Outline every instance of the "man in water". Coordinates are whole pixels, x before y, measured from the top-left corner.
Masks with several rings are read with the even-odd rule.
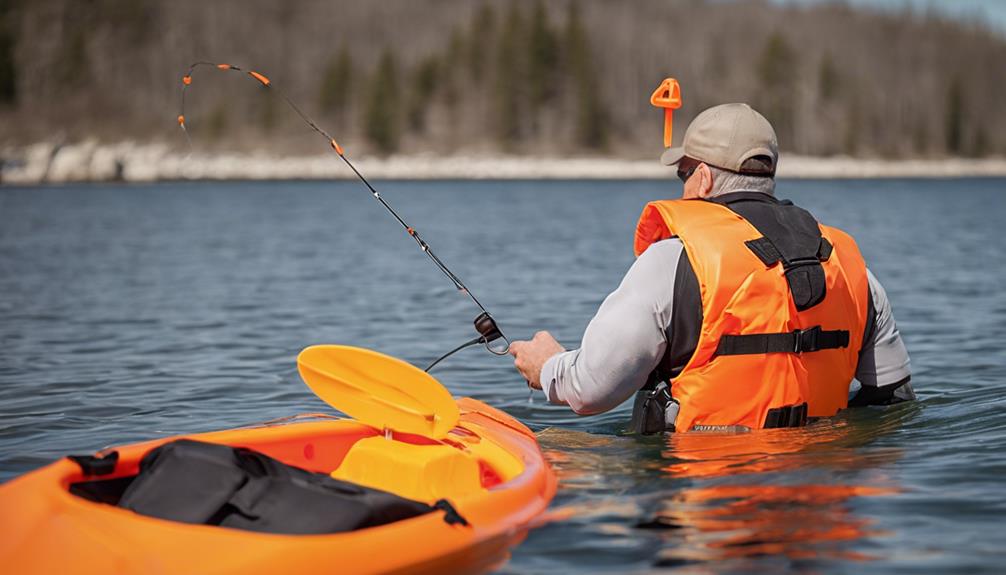
[[[660,160],[673,167],[684,184],[683,199],[655,201],[645,207],[636,230],[635,247],[637,258],[616,290],[607,297],[585,331],[580,349],[566,351],[547,331],[538,332],[531,341],[514,341],[510,348],[516,367],[533,388],[543,390],[550,403],[567,405],[583,416],[609,411],[636,393],[631,428],[640,434],[667,431],[720,431],[803,426],[811,418],[831,416],[848,406],[883,405],[914,399],[907,351],[897,329],[885,291],[865,265],[854,240],[840,230],[819,224],[808,212],[774,196],[778,146],[775,131],[764,117],[745,104],[726,104],[703,111],[689,126],[681,148],[668,149]],[[862,385],[850,400],[849,392],[853,377]]]

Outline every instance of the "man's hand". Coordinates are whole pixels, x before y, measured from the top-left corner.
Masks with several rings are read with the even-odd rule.
[[[516,368],[528,382],[529,386],[535,389],[541,389],[540,372],[545,362],[553,356],[566,350],[554,338],[548,331],[538,331],[530,341],[515,341],[510,344],[509,353],[515,357],[514,364]]]

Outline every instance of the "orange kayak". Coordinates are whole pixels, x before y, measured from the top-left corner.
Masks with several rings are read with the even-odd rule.
[[[74,483],[136,476],[143,455],[179,436],[103,450],[98,456],[115,451],[119,454],[113,468],[97,478],[83,474],[82,466],[66,458],[0,486],[0,563],[8,573],[141,573],[148,574],[235,573],[356,573],[475,572],[493,568],[506,560],[508,549],[520,542],[556,493],[556,479],[530,430],[510,416],[479,401],[467,397],[456,401],[458,418],[448,432],[431,437],[379,429],[350,418],[302,421],[190,435],[186,439],[251,449],[289,465],[427,503],[446,498],[468,524],[450,524],[437,512],[348,532],[318,535],[284,535],[161,520],[71,494]]]

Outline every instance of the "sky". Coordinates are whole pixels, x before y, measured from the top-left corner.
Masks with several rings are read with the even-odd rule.
[[[993,28],[1006,36],[1006,0],[845,0],[851,4],[859,5],[883,9],[899,9],[908,6],[923,10],[931,7],[952,16],[973,21],[978,16]],[[835,0],[774,0],[779,3],[806,4],[826,2]]]

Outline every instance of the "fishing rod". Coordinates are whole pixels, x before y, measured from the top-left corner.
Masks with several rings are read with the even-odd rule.
[[[472,345],[483,344],[488,351],[496,355],[507,355],[511,342],[501,331],[490,313],[465,285],[458,276],[451,271],[435,253],[414,227],[408,224],[346,156],[344,148],[331,135],[318,125],[305,113],[277,86],[266,76],[255,71],[243,69],[234,65],[202,61],[198,61],[190,65],[182,79],[180,111],[177,119],[191,151],[192,142],[187,129],[185,118],[186,92],[192,84],[193,74],[196,68],[205,66],[224,71],[233,71],[246,75],[277,94],[309,127],[324,138],[328,144],[366,187],[372,195],[401,225],[433,263],[454,285],[457,290],[468,296],[481,312],[474,320],[474,326],[479,336],[455,348],[437,359],[424,370],[429,371],[444,359]],[[501,338],[506,345],[502,349],[494,348],[490,343]]]

